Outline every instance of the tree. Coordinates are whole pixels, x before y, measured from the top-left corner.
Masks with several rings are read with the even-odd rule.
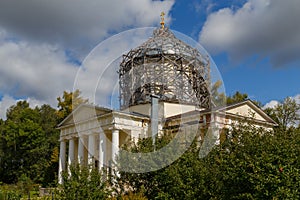
[[[59,130],[55,128],[59,122],[59,118],[57,114],[57,110],[56,110],[49,105],[43,105],[40,107],[35,108],[39,113],[40,117],[39,118],[39,123],[44,131],[48,148],[47,149],[47,155],[44,155],[47,157],[47,161],[44,166],[43,174],[44,174],[42,182],[43,186],[45,186],[54,185],[57,179],[58,168],[58,164],[59,134]]]
[[[237,91],[233,96],[228,96],[226,100],[227,102],[227,104],[231,104],[241,102],[247,99],[248,99],[248,94],[244,93],[241,93]]]
[[[241,102],[247,100],[248,98],[248,94],[244,93],[241,93],[237,91],[233,96],[229,96],[226,98],[226,102],[228,105]],[[256,100],[251,100],[256,106],[261,107],[263,106],[261,102]]]
[[[220,106],[225,105],[226,101],[226,97],[224,93],[219,93],[219,89],[220,89],[223,83],[221,83],[223,82],[219,80],[215,82],[212,87],[211,92],[212,104],[215,106]]]
[[[299,160],[296,152],[300,151],[299,138],[299,131],[294,130],[287,132],[280,130],[273,132],[268,132],[262,129],[257,129],[253,126],[242,125],[232,130],[232,135],[239,138],[238,142],[233,140],[229,140],[216,155],[216,159],[221,161],[219,166],[225,169],[215,176],[221,175],[223,184],[222,190],[227,191],[222,194],[221,199],[299,199],[300,193],[298,189],[300,185],[299,180]]]
[[[46,161],[45,154],[46,154],[48,145],[45,141],[46,140],[45,133],[39,123],[39,112],[36,110],[30,108],[28,102],[24,101],[20,101],[15,105],[9,108],[7,114],[7,119],[5,123],[3,134],[3,138],[4,146],[3,150],[5,154],[4,155],[2,164],[1,168],[3,169],[2,175],[3,181],[12,182],[16,182],[19,177],[24,174],[33,179],[37,181],[41,180],[42,174],[43,165]]]
[[[298,104],[297,104],[296,100],[291,98],[292,97],[288,97],[274,107],[274,109],[270,108],[267,111],[274,120],[278,123],[280,128],[287,129],[287,127],[295,125],[296,123],[299,119],[300,105]]]
[[[205,157],[200,159],[198,147],[194,142],[190,147],[180,158],[170,165],[157,171],[137,174],[125,172],[121,172],[120,182],[119,183],[121,188],[132,188],[136,194],[144,191],[145,196],[150,199],[271,199],[300,199],[300,161],[298,157],[300,150],[300,129],[291,129],[286,132],[278,129],[274,132],[269,132],[263,129],[258,129],[250,123],[242,123],[234,127],[224,142],[217,146]],[[152,142],[145,142],[152,139],[143,139],[137,146],[133,146],[132,151],[151,149]],[[164,140],[164,144],[170,140],[164,136],[159,139]]]
[[[0,166],[2,166],[3,158],[5,153],[4,150],[5,141],[4,138],[4,122],[1,118],[0,120]],[[0,175],[2,172],[1,167],[0,169]]]
[[[59,132],[55,128],[58,121],[58,117],[56,114],[56,110],[52,108],[48,105],[44,105],[33,109],[29,107],[29,103],[25,101],[19,101],[17,104],[10,107],[7,112],[7,120],[0,124],[1,138],[1,148],[0,153],[2,153],[0,164],[0,181],[7,183],[16,183],[22,175],[27,177],[37,183],[41,183],[45,186],[54,181],[55,174],[57,173],[57,163],[51,161],[51,156],[53,152],[58,146]]]
[[[58,115],[60,119],[61,120],[68,116],[72,111],[74,109],[79,105],[83,103],[87,103],[89,99],[85,99],[80,96],[81,94],[81,93],[78,89],[73,92],[70,92],[64,91],[63,96],[57,98],[58,102],[58,106],[59,112],[58,110]]]
[[[73,200],[82,199],[90,200],[103,199],[107,199],[109,192],[106,186],[107,186],[106,182],[103,179],[103,174],[96,168],[90,166],[86,167],[75,165],[69,166],[70,172],[65,171],[62,175],[63,175],[64,183],[61,185],[59,185],[59,190],[58,188],[57,193],[59,199]]]

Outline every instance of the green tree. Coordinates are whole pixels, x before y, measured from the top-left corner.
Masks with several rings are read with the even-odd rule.
[[[43,183],[43,185],[47,185],[48,183],[53,182],[57,168],[57,163],[51,163],[51,156],[54,149],[58,147],[58,139],[59,135],[58,130],[55,129],[58,119],[55,110],[48,105],[44,105],[33,109],[29,107],[29,103],[25,101],[19,101],[17,104],[10,107],[7,112],[7,118],[5,122],[2,122],[1,129],[1,150],[2,154],[0,164],[0,181],[7,183],[16,183],[22,175],[27,177],[37,183]]]
[[[37,110],[31,109],[26,101],[20,101],[15,105],[8,109],[7,115],[7,119],[5,122],[5,127],[3,132],[4,140],[4,149],[5,155],[3,159],[3,168],[4,172],[3,177],[4,181],[12,182],[16,182],[18,178],[22,174],[26,174],[31,178],[37,180],[41,178],[42,169],[42,165],[45,161],[45,157],[44,157],[47,147],[45,140],[45,134],[42,128],[38,122],[39,120],[39,114]]]
[[[299,119],[300,105],[298,104],[297,104],[296,100],[291,98],[292,97],[288,97],[283,100],[283,101],[276,105],[273,109],[271,108],[267,109],[267,111],[274,120],[278,123],[281,128],[285,129],[289,126],[292,126],[296,124],[296,123]]]
[[[196,141],[190,147],[180,158],[170,165],[157,171],[137,174],[125,172],[121,172],[120,183],[121,187],[132,188],[136,194],[143,191],[147,198],[152,199],[271,199],[300,199],[300,162],[298,156],[300,149],[300,133],[299,129],[291,129],[284,131],[278,129],[274,132],[269,132],[263,129],[258,129],[249,122],[247,123],[242,123],[229,132],[224,142],[217,146],[205,157],[200,159]],[[132,149],[135,153],[136,150],[151,149],[152,142],[141,141],[137,146]],[[163,136],[160,140],[165,140],[164,144],[168,143],[169,139]]]
[[[59,112],[58,110],[58,115],[60,119],[61,120],[68,116],[72,111],[75,108],[79,105],[83,103],[87,103],[89,99],[85,99],[80,96],[81,94],[81,93],[78,89],[73,92],[69,92],[65,91],[63,92],[63,96],[57,98],[58,102],[58,106]]]
[[[244,93],[241,93],[237,91],[234,95],[230,96],[228,96],[226,100],[227,104],[231,104],[241,102],[247,99],[248,99],[248,94]]]
[[[223,82],[219,80],[217,81],[212,85],[211,94],[212,100],[212,104],[215,106],[221,106],[226,104],[226,97],[224,93],[220,93],[219,91],[223,83],[221,83]]]
[[[3,170],[1,166],[3,166],[2,163],[3,163],[3,159],[5,155],[5,151],[4,150],[5,146],[4,133],[4,122],[1,118],[0,121],[0,174],[4,173],[3,172]],[[0,180],[1,182],[1,178]]]
[[[80,199],[92,200],[101,199],[105,199],[108,197],[109,191],[106,186],[108,186],[104,180],[103,175],[97,168],[92,167],[86,167],[74,165],[69,166],[70,172],[65,172],[61,175],[63,175],[64,184],[60,185],[57,191],[57,195],[59,199],[75,200]]]
[[[59,130],[56,129],[57,125],[59,122],[59,118],[57,114],[57,110],[56,110],[49,105],[44,104],[40,107],[35,108],[39,113],[40,117],[39,118],[39,123],[44,131],[45,132],[46,142],[48,147],[47,150],[47,156],[46,154],[47,161],[44,166],[44,174],[42,184],[45,186],[54,185],[57,179],[58,167],[58,152],[59,144],[58,139],[59,141]]]

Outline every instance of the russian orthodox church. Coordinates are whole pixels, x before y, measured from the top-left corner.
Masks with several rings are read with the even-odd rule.
[[[201,132],[213,123],[219,130],[219,135],[224,128],[230,129],[231,125],[243,119],[250,119],[255,126],[272,129],[276,124],[268,115],[250,100],[237,103],[231,105],[215,106],[211,98],[211,71],[209,58],[176,37],[164,24],[162,19],[161,27],[154,30],[153,36],[139,46],[125,54],[119,67],[120,109],[115,110],[88,104],[83,104],[78,107],[57,126],[60,131],[59,181],[62,184],[61,172],[66,169],[67,164],[76,163],[83,165],[92,165],[102,169],[111,166],[116,160],[120,147],[130,141],[135,141],[139,138],[150,137],[167,133],[180,134],[182,127],[197,125],[197,131]],[[199,141],[205,137],[200,134]]]

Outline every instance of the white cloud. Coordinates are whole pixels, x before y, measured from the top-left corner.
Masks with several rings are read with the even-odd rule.
[[[31,108],[35,108],[37,106],[42,106],[43,104],[47,104],[47,102],[45,101],[40,101],[33,98],[21,99],[15,99],[11,96],[7,95],[4,95],[1,100],[0,103],[0,119],[6,119],[6,115],[7,109],[8,109],[12,106],[17,104],[18,101],[21,101],[26,100]]]
[[[5,119],[6,119],[6,111],[8,108],[16,103],[16,101],[13,97],[6,95],[5,95],[0,102],[0,118]]]
[[[280,0],[248,0],[243,6],[242,8],[235,10],[232,8],[225,8],[211,14],[208,17],[199,36],[199,40],[211,53],[228,52],[232,59],[241,59],[256,54],[256,55],[269,56],[271,61],[274,66],[283,66],[293,62],[300,61],[298,54],[300,50],[300,28],[299,24],[300,12],[300,0],[288,0],[284,1]]]
[[[270,108],[274,108],[276,106],[281,102],[277,100],[272,100],[270,101],[263,106],[263,109]],[[298,94],[292,97],[291,98],[295,100],[297,104],[300,104],[300,94]],[[283,101],[283,100],[284,99],[280,100]]]
[[[300,94],[299,94],[294,97],[294,98],[296,102],[296,103],[300,104]]]
[[[270,108],[275,108],[275,105],[276,107],[279,103],[279,101],[273,100],[269,101],[271,102],[266,103],[263,107],[263,109]]]
[[[128,27],[142,27],[146,26],[159,25],[160,15],[161,11],[169,12],[175,0],[160,1],[144,0],[111,0],[107,1],[99,0],[52,0],[48,1],[32,0],[23,1],[15,0],[0,0],[0,26],[4,27],[9,32],[14,34],[19,37],[30,39],[32,41],[47,42],[63,44],[67,48],[80,52],[89,50],[98,42],[112,32],[118,32],[122,30],[128,29]],[[167,21],[171,18],[166,17]]]
[[[77,70],[77,67],[70,63],[68,63],[64,51],[55,46],[46,44],[40,44],[40,45],[29,43],[24,41],[16,42],[12,40],[5,40],[5,38],[0,39],[0,63],[0,91],[5,94],[19,98],[28,97],[42,101],[47,101],[50,105],[55,105],[56,97],[60,95],[64,90],[72,88],[72,84]]]
[[[30,101],[31,105],[39,105],[46,103],[56,108],[56,97],[61,96],[64,90],[72,90],[76,74],[79,68],[73,61],[80,60],[99,42],[113,33],[122,31],[132,27],[142,27],[146,26],[159,25],[161,11],[169,12],[175,0],[163,1],[141,0],[114,0],[106,1],[92,0],[88,2],[81,0],[54,0],[48,1],[30,0],[26,1],[12,0],[2,0],[0,3],[0,93],[4,96],[1,102],[1,117],[5,116],[6,109],[17,101],[16,99],[26,99]],[[129,36],[128,39],[110,48],[109,52],[102,51],[99,56],[102,60],[87,72],[81,83],[84,83],[81,88],[84,92],[93,89],[89,86],[97,86],[95,82],[104,70],[106,65],[110,62],[112,57],[115,58],[116,53],[122,53],[120,50],[135,44]],[[110,93],[108,92],[115,84],[111,74],[115,74],[116,70],[104,77],[105,85],[101,85],[106,91],[105,95]],[[170,22],[170,16],[166,15],[166,21]]]
[[[6,31],[0,28],[0,90],[2,94],[4,94],[0,103],[0,118],[6,119],[6,111],[11,105],[15,105],[17,101],[23,100],[27,100],[32,108],[46,104],[56,107],[57,103],[56,97],[61,96],[64,90],[72,90],[75,75],[78,69],[76,65],[69,63],[64,51],[60,49],[57,45],[29,43],[28,41],[19,41],[10,38]]]

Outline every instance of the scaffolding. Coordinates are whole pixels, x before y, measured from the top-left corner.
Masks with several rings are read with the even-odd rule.
[[[120,108],[123,109],[136,105],[150,103],[151,101],[150,95],[154,95],[159,96],[159,101],[192,105],[202,108],[210,108],[210,66],[209,57],[201,54],[197,49],[193,48],[182,41],[176,38],[174,34],[166,27],[154,29],[153,36],[140,46],[130,51],[124,55],[120,65],[119,73],[120,103]]]

